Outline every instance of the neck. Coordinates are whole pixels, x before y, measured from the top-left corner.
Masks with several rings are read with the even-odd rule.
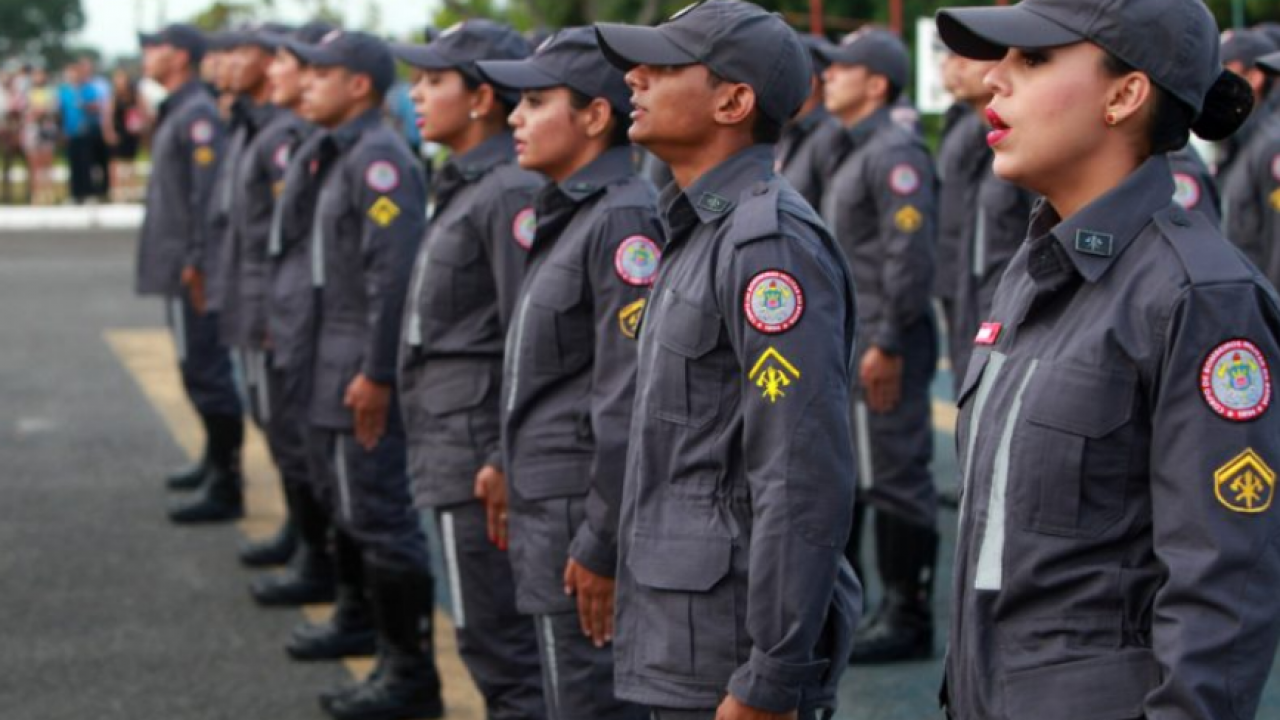
[[[266,82],[262,82],[257,87],[252,89],[245,93],[245,96],[256,106],[264,105],[270,102],[272,91],[270,84]]]
[[[1126,147],[1112,147],[1100,150],[1082,162],[1078,160],[1072,163],[1070,168],[1055,173],[1051,182],[1036,190],[1041,193],[1063,219],[1069,218],[1122,183],[1141,164]]]
[[[842,123],[846,128],[851,128],[872,115],[885,105],[881,103],[872,101],[866,101],[848,109],[842,112],[839,116]]]
[[[488,122],[487,119],[481,118],[467,124],[456,136],[442,143],[450,149],[451,154],[458,156],[464,154],[477,147],[488,139],[502,132],[502,128]]]
[[[597,140],[588,139],[579,145],[580,149],[573,158],[569,159],[558,168],[549,168],[544,172],[550,179],[559,184],[564,182],[597,159],[609,149],[604,143]]]
[[[657,156],[667,162],[677,185],[683,189],[688,188],[707,172],[753,144],[748,132],[735,131],[720,131],[703,143],[680,148],[678,152],[654,151]]]
[[[171,72],[160,84],[164,87],[166,91],[172,93],[187,83],[192,77],[192,73],[188,70]]]
[[[348,107],[348,109],[329,127],[332,129],[340,127],[356,119],[375,106],[371,101],[366,100],[364,101],[358,101]]]

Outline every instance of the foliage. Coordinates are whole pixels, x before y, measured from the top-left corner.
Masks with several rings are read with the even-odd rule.
[[[79,0],[0,0],[0,56],[48,57],[53,65],[68,54],[67,36],[84,26],[84,14]]]

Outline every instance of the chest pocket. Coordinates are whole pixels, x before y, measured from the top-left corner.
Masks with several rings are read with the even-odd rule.
[[[718,343],[722,317],[717,313],[705,310],[669,290],[663,299],[663,319],[657,330],[658,351],[654,376],[662,379],[657,383],[656,396],[651,400],[656,418],[676,424],[695,427],[704,425],[714,417],[718,408],[722,383],[720,362],[712,353]]]
[[[482,271],[479,261],[481,251],[478,240],[470,235],[459,218],[439,229],[439,234],[433,233],[428,245],[428,256],[421,296],[424,315],[452,319],[454,314],[463,311],[467,306],[467,298],[475,298],[481,289],[479,275]]]
[[[1013,440],[1010,494],[1013,509],[1026,529],[1043,534],[1071,537],[1097,537],[1112,527],[1123,515],[1135,434],[1132,419],[1137,382],[1132,370],[1112,372],[1076,366],[1042,365],[1026,392],[1022,422],[1018,423]]]
[[[576,268],[555,264],[549,264],[537,273],[535,284],[529,290],[530,314],[525,343],[531,346],[528,351],[532,357],[535,369],[545,372],[561,372],[574,369],[587,357],[591,347],[591,319],[574,311],[583,299],[583,276]]]

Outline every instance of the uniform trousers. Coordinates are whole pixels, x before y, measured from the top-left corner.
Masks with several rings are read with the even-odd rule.
[[[217,316],[214,312],[197,313],[186,291],[166,298],[167,320],[174,338],[183,385],[192,404],[201,416],[239,416],[243,413],[240,398],[237,390],[229,351],[220,343]]]

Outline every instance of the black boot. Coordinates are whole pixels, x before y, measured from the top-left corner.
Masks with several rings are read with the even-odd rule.
[[[278,566],[287,564],[294,556],[298,546],[296,530],[290,516],[286,518],[277,532],[272,536],[261,541],[245,543],[240,549],[238,555],[241,563],[246,567],[257,568]]]
[[[336,591],[335,574],[332,557],[327,548],[328,522],[324,512],[308,488],[299,483],[289,483],[285,487],[293,526],[296,526],[297,548],[289,567],[284,572],[255,578],[250,585],[251,594],[258,603],[265,606],[293,606],[334,601]]]
[[[206,435],[205,448],[200,459],[183,469],[170,474],[165,480],[166,487],[171,490],[178,491],[189,491],[198,489],[203,484],[206,477],[211,468],[209,417],[202,415],[201,419]]]
[[[169,511],[170,521],[180,524],[224,522],[241,518],[244,514],[242,487],[243,482],[240,469],[240,452],[243,439],[243,419],[239,416],[210,416],[205,419],[209,434],[209,458],[210,468],[197,495],[189,501],[172,505]]]
[[[302,661],[335,660],[345,657],[374,655],[377,648],[371,606],[365,594],[364,568],[359,547],[343,533],[335,531],[334,554],[337,587],[335,608],[330,619],[322,624],[304,624],[297,627],[285,648],[292,658]]]
[[[397,571],[372,567],[371,587],[378,630],[378,660],[376,668],[364,682],[346,691],[326,694],[321,700],[322,707],[336,720],[412,720],[444,717],[440,681],[434,659],[431,622],[433,592],[431,576],[425,573]]]
[[[877,560],[884,587],[883,599],[873,619],[857,632],[850,664],[875,664],[931,658],[933,651],[932,586],[937,553],[938,535],[933,529],[913,524],[887,513],[879,512],[876,518]]]

